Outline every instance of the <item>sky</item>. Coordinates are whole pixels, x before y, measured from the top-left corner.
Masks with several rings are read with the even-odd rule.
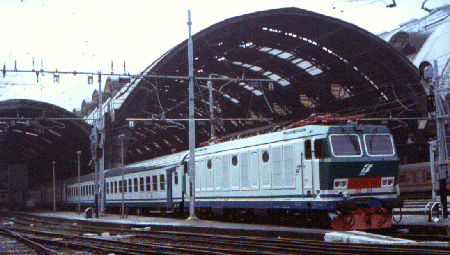
[[[0,0],[0,65],[5,65],[7,70],[13,69],[16,61],[18,70],[29,70],[34,69],[41,69],[41,63],[45,71],[111,72],[111,61],[113,61],[115,73],[123,73],[126,62],[126,72],[137,74],[170,49],[184,40],[188,38],[188,10],[191,10],[193,34],[226,19],[253,12],[286,7],[297,7],[340,19],[354,24],[375,34],[395,29],[400,24],[415,18],[420,18],[429,14],[420,8],[425,0],[396,0],[396,8],[386,8],[387,4],[392,4],[392,0],[280,0],[276,1],[232,0],[223,1],[207,0],[168,0],[164,1],[142,0],[79,0],[75,1],[59,0]],[[39,82],[34,74],[7,73],[5,78],[0,77],[0,100],[15,99],[29,99],[53,103],[70,111],[75,108],[80,108],[82,100],[90,98],[93,90],[99,86],[94,78],[94,84],[88,84],[86,75],[61,75],[59,83],[53,83],[52,75],[39,76]],[[427,0],[425,6],[430,9],[446,4],[450,4],[450,0]]]

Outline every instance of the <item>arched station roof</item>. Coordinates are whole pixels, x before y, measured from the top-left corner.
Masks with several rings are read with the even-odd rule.
[[[409,117],[426,115],[423,100],[425,95],[417,68],[398,51],[376,36],[352,24],[333,18],[297,8],[284,8],[253,13],[228,19],[204,29],[193,36],[194,52],[194,73],[196,77],[226,77],[236,79],[270,79],[271,81],[254,82],[213,80],[214,105],[217,118],[270,118],[274,122],[304,118],[312,113],[325,112],[335,112],[345,115],[366,114],[366,117]],[[188,119],[188,80],[148,77],[142,77],[127,86],[128,90],[118,94],[116,100],[127,94],[120,108],[115,113],[116,126],[125,126],[124,118],[143,118]],[[163,121],[134,123],[126,162],[133,162],[179,151],[188,147],[188,121],[171,122]],[[174,76],[188,76],[187,45],[187,40],[173,48],[145,70],[143,75]],[[208,92],[206,81],[197,79],[195,83],[195,118],[209,118]],[[219,136],[261,126],[268,122],[220,121],[215,129]],[[197,121],[196,144],[210,139],[209,123],[203,126]]]
[[[78,162],[77,161],[77,151],[82,151],[81,164],[81,169],[83,174],[89,172],[88,165],[90,158],[90,141],[89,137],[90,127],[83,119],[76,120],[76,115],[60,107],[47,103],[30,100],[15,99],[0,102],[0,167],[4,170],[11,164],[27,164],[29,171],[29,181],[31,185],[50,182],[52,177],[52,162],[55,161],[56,178],[59,180],[71,177],[77,173]]]

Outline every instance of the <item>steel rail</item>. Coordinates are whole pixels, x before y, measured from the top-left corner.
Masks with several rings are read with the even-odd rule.
[[[18,241],[19,242],[24,244],[30,248],[43,253],[45,254],[54,255],[61,255],[61,253],[55,251],[35,242],[4,227],[0,227],[0,235],[6,236],[14,239]]]

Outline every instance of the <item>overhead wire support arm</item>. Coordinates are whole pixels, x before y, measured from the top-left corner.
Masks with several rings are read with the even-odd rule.
[[[127,121],[189,121],[189,119],[168,119],[148,118],[126,118]],[[221,120],[228,121],[271,121],[274,119],[270,118],[221,118]],[[198,121],[208,121],[211,119],[209,118],[196,118],[193,120]]]
[[[46,117],[44,118],[34,118],[16,117],[0,117],[0,121],[13,120],[64,120],[81,121],[85,121],[87,120],[92,121],[96,121],[99,119],[95,118],[57,118]]]
[[[150,78],[173,79],[180,79],[189,80],[190,78],[189,76],[157,75],[132,74],[116,74],[96,72],[88,72],[66,71],[48,71],[40,70],[39,72],[42,74],[61,74],[84,75],[98,75],[128,77],[135,79],[140,78]],[[245,81],[248,82],[275,82],[270,79],[256,79],[240,78],[218,77],[200,77],[196,76],[192,79],[199,80],[221,80],[241,82]],[[36,73],[32,70],[7,70],[4,64],[3,73],[5,77],[7,72],[20,73]]]

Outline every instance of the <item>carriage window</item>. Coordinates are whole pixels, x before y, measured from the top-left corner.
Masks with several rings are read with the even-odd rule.
[[[106,194],[109,194],[109,184],[107,181],[106,186]]]
[[[331,143],[332,147],[332,151],[335,156],[361,156],[362,154],[360,145],[359,138],[357,135],[353,134],[344,134],[342,135],[331,135],[330,138]]]
[[[394,155],[394,152],[392,138],[390,135],[386,134],[366,134],[368,135],[364,135],[364,139],[366,148],[368,155],[372,155],[376,156],[383,155]]]
[[[160,177],[160,190],[165,190],[165,178],[164,174],[161,174]]]
[[[114,193],[118,193],[117,192],[118,185],[116,180],[114,183]]]
[[[139,190],[140,192],[144,191],[144,185],[145,187],[144,182],[144,177],[140,177],[139,179],[140,185],[138,186],[140,186]]]
[[[138,178],[134,178],[134,192],[138,192]]]
[[[264,163],[267,163],[269,161],[270,157],[268,151],[263,151],[262,155],[262,159]]]
[[[426,174],[426,180],[428,181],[432,180],[431,171],[427,171]]]
[[[133,186],[132,179],[129,179],[128,182],[128,191],[131,192],[133,191]]]
[[[210,158],[207,162],[207,168],[210,169],[212,168],[212,161]]]
[[[314,146],[315,158],[320,159],[324,158],[325,157],[324,144],[324,139],[316,139],[318,140],[314,140]]]
[[[122,193],[122,181],[119,181],[119,193]]]
[[[178,185],[178,174],[175,170],[174,175],[174,184],[177,185]]]
[[[406,182],[409,183],[413,183],[414,181],[413,173],[407,173],[406,176]]]
[[[146,176],[146,191],[151,191],[151,181],[150,176]]]
[[[417,181],[415,182],[419,183],[422,183],[423,181],[423,172],[416,172],[416,177]]]
[[[238,159],[236,155],[233,155],[232,158],[232,165],[235,166],[238,164]]]
[[[311,140],[305,140],[304,147],[305,145],[305,159],[309,160],[312,159],[312,153]]]
[[[157,191],[158,189],[158,185],[157,176],[155,175],[151,177],[153,178],[152,179],[153,191]]]

